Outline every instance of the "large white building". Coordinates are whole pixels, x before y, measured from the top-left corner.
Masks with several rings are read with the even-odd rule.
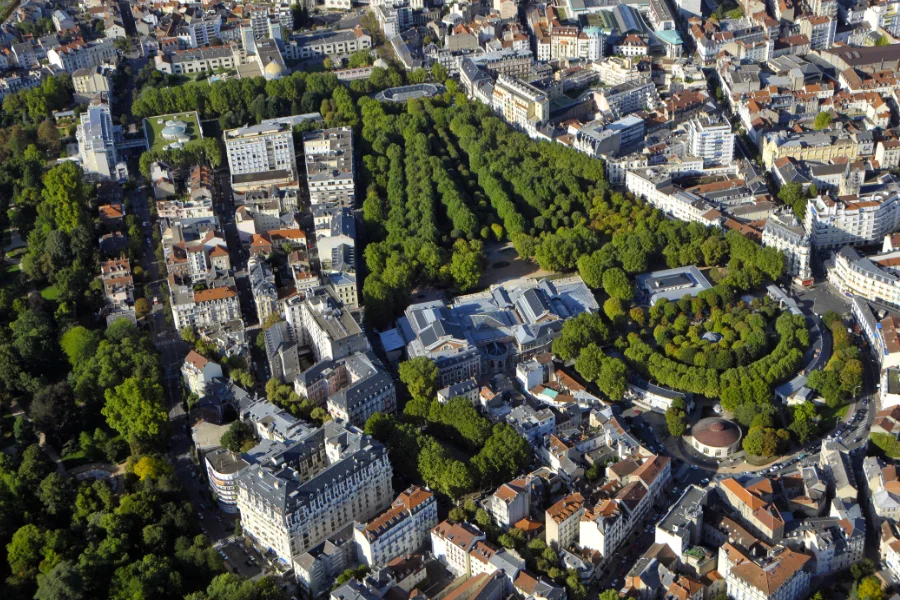
[[[645,200],[671,217],[688,222],[698,222],[704,225],[719,225],[723,219],[721,213],[699,196],[673,184],[672,179],[674,175],[671,169],[663,167],[649,167],[627,171],[625,177],[625,188],[636,196]],[[677,175],[686,175],[690,173],[700,173],[703,169],[703,161],[695,158],[690,165],[681,164],[678,168]]]
[[[273,552],[283,564],[291,565],[294,558],[354,521],[367,521],[382,512],[390,505],[392,469],[385,448],[358,429],[332,421],[297,439],[270,446],[262,452],[249,454],[253,463],[241,472],[237,482],[238,492],[237,502],[244,534],[263,550]]]
[[[431,530],[431,538],[432,552],[435,558],[445,565],[455,576],[472,576],[472,563],[470,551],[480,542],[485,542],[486,535],[474,526],[466,522],[456,523],[444,521]]]
[[[172,313],[175,327],[179,330],[185,327],[204,327],[220,325],[230,321],[241,320],[240,304],[237,292],[231,287],[225,286],[195,291],[186,286],[174,284],[174,277],[170,276],[170,289]]]
[[[684,126],[688,135],[688,154],[702,159],[705,166],[729,164],[733,158],[735,136],[728,121],[724,119],[714,118],[704,116],[689,120]]]
[[[337,128],[303,133],[303,145],[311,205],[319,204],[336,203],[342,206],[350,207],[354,206],[355,200],[352,136],[352,129],[348,127]]]
[[[892,187],[862,196],[851,196],[834,199],[829,196],[819,196],[808,202],[804,225],[812,243],[816,250],[834,249],[847,245],[858,246],[879,243],[884,237],[900,228],[900,190],[896,190]]]
[[[384,565],[398,557],[412,554],[428,541],[431,530],[438,525],[437,502],[432,492],[417,486],[412,486],[397,497],[388,510],[367,523],[357,523],[354,528],[354,539],[357,545],[357,553],[360,563],[373,567]]]
[[[534,132],[537,126],[547,121],[549,117],[549,98],[547,94],[532,85],[506,75],[500,75],[494,85],[492,99],[492,106],[509,124],[522,129],[530,133]]]
[[[340,307],[328,294],[317,294],[302,300],[288,303],[286,307],[287,318],[301,344],[309,346],[317,361],[338,359],[369,350],[368,342],[364,333],[349,311]]]
[[[861,256],[853,247],[846,246],[833,255],[833,259],[827,266],[827,278],[838,290],[849,296],[858,296],[866,300],[892,305],[900,306],[900,278],[891,264],[900,257],[900,251],[866,257]]]
[[[95,67],[105,62],[114,62],[118,59],[116,51],[111,40],[102,40],[86,43],[80,37],[70,43],[52,49],[47,52],[49,63],[71,74],[80,69]]]
[[[326,30],[292,36],[285,45],[284,54],[285,58],[291,60],[300,60],[337,55],[348,55],[360,50],[372,48],[371,36],[359,26],[355,29],[349,29],[332,31]]]
[[[292,127],[286,123],[265,123],[258,125],[245,127],[226,131],[224,135],[226,149],[233,185],[253,185],[258,186],[266,183],[293,182],[296,178],[296,157],[294,148]]]
[[[767,219],[762,235],[762,243],[764,247],[772,247],[782,252],[786,259],[786,272],[802,283],[808,282],[812,277],[810,265],[811,243],[809,237],[801,224],[793,214],[772,214]]]
[[[352,354],[339,362],[345,371],[346,384],[329,395],[326,404],[327,410],[333,417],[358,426],[363,427],[370,417],[376,413],[388,414],[395,412],[397,403],[396,388],[393,379],[372,352]]]
[[[81,121],[76,130],[76,137],[79,149],[79,157],[83,170],[88,177],[117,180],[127,178],[128,173],[126,164],[118,159],[116,144],[121,138],[121,127],[113,124],[109,104],[92,104],[80,117]]]

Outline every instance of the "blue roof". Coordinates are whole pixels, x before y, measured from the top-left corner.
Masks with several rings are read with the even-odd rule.
[[[655,32],[655,35],[665,43],[672,45],[682,45],[683,41],[680,35],[677,30],[664,30]]]

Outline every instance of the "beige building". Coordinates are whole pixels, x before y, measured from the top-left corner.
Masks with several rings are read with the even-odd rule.
[[[786,156],[799,160],[816,161],[828,163],[837,158],[846,158],[852,161],[859,157],[859,144],[848,135],[831,133],[823,131],[819,132],[788,133],[784,131],[770,132],[764,136],[762,147],[762,159],[767,169],[771,169],[774,162],[778,159]]]
[[[555,549],[566,549],[578,539],[579,525],[581,518],[584,513],[584,499],[580,493],[574,492],[553,505],[545,511],[545,535],[546,543]]]
[[[90,68],[78,69],[72,75],[72,79],[76,100],[81,103],[87,103],[95,95],[99,93],[109,93],[111,89],[111,83],[103,68],[95,66]]]
[[[527,131],[534,131],[537,126],[547,121],[549,117],[549,98],[545,93],[532,85],[505,75],[500,75],[495,83],[492,98],[492,106],[509,124]]]

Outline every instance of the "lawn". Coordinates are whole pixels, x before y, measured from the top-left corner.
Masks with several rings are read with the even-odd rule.
[[[47,300],[55,301],[59,295],[59,290],[55,285],[51,285],[39,291],[42,297]]]
[[[84,451],[78,449],[78,451],[63,455],[60,457],[63,465],[67,471],[79,466],[86,464],[89,462],[85,456]]]
[[[200,139],[202,135],[198,115],[196,111],[189,111],[189,112],[155,116],[144,120],[145,130],[147,138],[148,144],[151,150],[161,150],[175,141],[162,139],[161,132],[165,125],[168,120],[183,121],[187,126],[185,133],[192,141]]]

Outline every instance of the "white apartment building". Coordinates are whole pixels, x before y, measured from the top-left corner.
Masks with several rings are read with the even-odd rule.
[[[582,548],[598,551],[605,558],[610,557],[631,531],[630,525],[631,521],[626,509],[613,500],[603,500],[592,510],[585,512],[579,523],[579,542]]]
[[[855,246],[876,244],[881,241],[884,237],[900,228],[900,190],[887,190],[861,196],[853,196],[834,199],[829,196],[820,196],[808,202],[804,225],[815,250],[835,249],[847,245]]]
[[[346,357],[342,362],[349,379],[347,385],[329,395],[325,406],[332,417],[358,426],[363,427],[370,417],[377,412],[388,414],[395,412],[397,403],[396,387],[392,378],[385,370],[380,362],[370,351]]]
[[[688,137],[688,151],[690,155],[703,159],[704,166],[723,165],[732,162],[734,151],[735,135],[732,131],[730,125],[727,120],[717,118],[699,117],[690,120],[684,124]]]
[[[664,167],[649,167],[626,172],[625,185],[626,189],[672,217],[681,220],[689,222],[698,222],[705,225],[718,225],[722,220],[722,215],[703,199],[695,194],[682,189],[672,184],[672,172]],[[702,161],[696,159],[694,172],[702,172]]]
[[[893,315],[888,314],[881,318],[876,317],[872,307],[863,299],[854,295],[851,299],[851,313],[856,321],[878,360],[884,377],[888,369],[900,367],[900,320]],[[885,395],[888,386],[883,380],[882,385],[882,408],[886,408]]]
[[[359,429],[331,421],[301,437],[273,447],[260,461],[243,470],[237,480],[237,502],[244,534],[265,552],[273,552],[284,565],[293,565],[293,559],[354,521],[367,521],[390,506],[392,469],[385,448],[367,436]]]
[[[355,203],[355,186],[354,181],[352,129],[347,127],[307,132],[303,134],[303,143],[310,200],[312,205],[334,203],[351,208]]]
[[[226,513],[233,514],[238,512],[237,499],[237,480],[241,472],[249,464],[239,455],[235,454],[224,448],[219,447],[204,455],[204,460],[211,488],[214,493],[219,507]]]
[[[241,311],[237,292],[233,288],[226,286],[196,291],[184,286],[174,285],[174,277],[170,276],[170,285],[171,305],[175,327],[180,330],[185,327],[205,327],[218,325],[231,321],[241,319]]]
[[[792,213],[786,214],[773,214],[768,217],[762,234],[762,246],[767,247],[772,247],[782,252],[786,259],[787,273],[800,282],[808,282],[812,277],[810,262],[810,257],[812,246],[809,237],[802,225]]]
[[[117,59],[117,54],[112,41],[103,40],[87,43],[78,37],[75,41],[49,50],[47,56],[50,63],[70,74],[80,69],[85,69],[98,66],[105,62],[115,63]]]
[[[224,377],[223,372],[220,365],[191,350],[186,357],[182,366],[181,371],[185,384],[190,391],[202,398],[206,393],[207,385],[215,378],[220,378]]]
[[[810,50],[819,50],[830,49],[834,44],[834,40],[836,32],[837,20],[826,16],[810,16],[799,21],[800,29],[800,34],[807,36],[810,42]]]
[[[270,367],[271,377],[288,384],[292,383],[300,371],[299,350],[297,341],[291,327],[285,321],[280,321],[267,328],[264,332],[264,338],[267,360]]]
[[[217,13],[203,18],[191,20],[186,26],[187,37],[186,41],[191,48],[196,48],[210,45],[212,41],[219,37],[221,26],[221,18]]]
[[[505,75],[500,75],[494,85],[492,99],[492,107],[510,124],[530,132],[534,131],[537,126],[547,121],[549,117],[549,98],[545,93],[534,86]]]
[[[89,107],[87,111],[80,115],[80,122],[76,130],[76,138],[78,142],[79,157],[83,170],[88,177],[103,179],[122,179],[127,178],[127,167],[124,162],[119,162],[115,143],[121,138],[121,127],[113,124],[109,104],[94,104]]]
[[[372,48],[371,36],[361,27],[353,29],[330,31],[320,31],[292,36],[289,41],[285,44],[284,57],[289,60],[301,60],[320,57],[339,55],[348,55],[360,50]]]
[[[357,554],[359,562],[372,568],[386,564],[395,558],[411,554],[423,546],[430,536],[431,530],[438,525],[437,502],[431,491],[414,485],[399,495],[388,510],[367,523],[357,523],[354,528],[354,539],[357,545]]]
[[[470,551],[475,547],[477,543],[485,541],[487,537],[476,527],[466,522],[454,523],[445,520],[431,530],[432,554],[456,576],[472,576],[472,567]]]
[[[606,84],[612,86],[617,86],[629,82],[643,79],[646,75],[637,70],[635,59],[624,57],[610,57],[603,60],[592,63],[589,67],[598,73],[601,81]]]
[[[827,268],[827,279],[840,291],[849,296],[858,296],[866,300],[893,305],[900,305],[900,278],[890,270],[883,268],[878,261],[884,261],[895,256],[877,255],[870,257],[863,257],[851,246],[846,246],[836,253]],[[900,257],[900,252],[888,253]]]
[[[317,361],[343,358],[369,349],[368,342],[364,333],[349,311],[342,309],[328,294],[319,294],[305,299],[293,310],[288,310],[287,319],[296,332],[301,343],[309,346]]]
[[[157,55],[154,59],[155,68],[160,72],[177,75],[210,72],[218,70],[235,70],[241,63],[239,50],[228,46],[209,47],[180,50],[162,55]]]
[[[292,180],[296,178],[296,157],[294,148],[292,128],[286,123],[269,123],[229,130],[224,133],[226,150],[233,183],[243,184],[253,182],[258,185],[264,182],[287,179]]]

